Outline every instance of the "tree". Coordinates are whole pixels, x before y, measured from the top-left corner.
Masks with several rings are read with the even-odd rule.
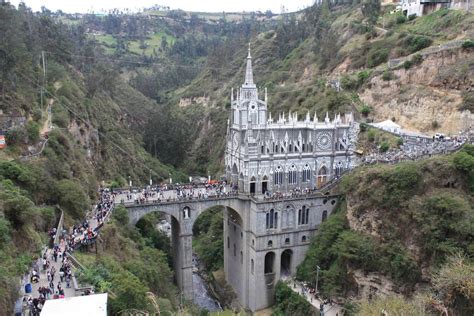
[[[127,225],[129,221],[128,213],[126,209],[123,205],[120,205],[114,208],[113,218],[118,221],[121,225]]]
[[[90,202],[89,198],[79,183],[68,179],[64,179],[57,182],[56,187],[57,198],[59,204],[64,210],[67,213],[75,219],[83,219],[85,212],[90,206]]]
[[[364,0],[362,3],[362,12],[364,16],[368,21],[371,26],[375,25],[377,21],[379,15],[381,11],[381,7],[380,0]]]

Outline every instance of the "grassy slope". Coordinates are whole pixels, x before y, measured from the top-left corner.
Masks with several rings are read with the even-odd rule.
[[[431,286],[437,271],[453,253],[460,253],[472,258],[474,247],[474,202],[472,193],[474,189],[474,153],[472,145],[464,152],[418,162],[400,164],[396,166],[387,166],[363,167],[346,176],[343,181],[343,188],[345,195],[344,207],[321,226],[320,233],[315,238],[305,260],[298,269],[298,276],[308,281],[314,281],[314,264],[320,265],[322,269],[320,275],[321,289],[324,295],[332,296],[361,295],[357,290],[357,279],[353,279],[351,271],[378,272],[394,282],[395,291],[409,295],[423,287]],[[445,304],[454,309],[461,307],[450,301],[453,296],[446,298]],[[472,271],[466,273],[466,280],[474,278]],[[460,292],[453,291],[452,295],[465,296]]]

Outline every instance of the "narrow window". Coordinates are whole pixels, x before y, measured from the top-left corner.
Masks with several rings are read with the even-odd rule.
[[[322,222],[324,222],[326,220],[327,216],[327,211],[325,211],[327,210],[323,211],[322,216]]]

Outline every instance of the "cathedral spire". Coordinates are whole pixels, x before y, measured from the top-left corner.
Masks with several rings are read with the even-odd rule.
[[[255,85],[253,79],[252,60],[250,48],[250,43],[249,43],[247,60],[246,69],[244,86],[251,87],[255,87]]]

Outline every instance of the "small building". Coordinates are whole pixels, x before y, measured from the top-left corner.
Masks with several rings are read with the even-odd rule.
[[[372,126],[392,133],[399,134],[401,133],[401,129],[400,125],[397,124],[391,120],[387,120],[378,123],[374,123],[370,124]]]
[[[40,316],[62,316],[66,315],[71,316],[107,316],[107,292],[102,294],[98,294],[57,299],[46,300]]]
[[[403,14],[407,17],[412,16],[410,15],[422,16],[441,9],[444,8],[463,10],[469,11],[472,7],[472,0],[401,0],[400,3]]]

